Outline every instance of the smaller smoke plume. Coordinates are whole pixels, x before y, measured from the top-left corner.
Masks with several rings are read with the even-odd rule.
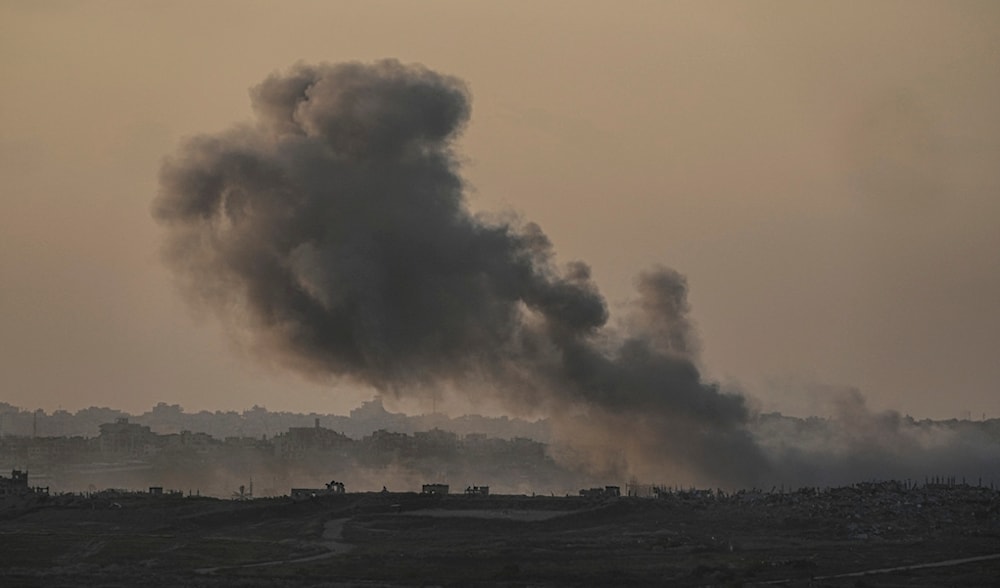
[[[758,416],[751,428],[759,444],[776,466],[773,473],[775,480],[792,485],[833,486],[853,483],[858,481],[894,479],[921,482],[930,477],[951,477],[959,481],[992,483],[998,480],[995,464],[1000,463],[1000,431],[997,427],[998,421],[981,422],[961,421],[918,421],[893,411],[877,412],[868,409],[864,396],[856,388],[826,390],[836,411],[831,418],[800,419],[773,414]]]
[[[167,260],[195,301],[213,309],[240,339],[266,357],[315,377],[345,375],[392,394],[414,394],[443,384],[496,397],[514,412],[544,410],[559,417],[572,444],[581,447],[600,437],[612,471],[676,468],[705,481],[737,483],[751,479],[767,465],[746,429],[748,413],[744,400],[703,382],[695,362],[697,350],[689,321],[684,278],[663,267],[642,275],[631,328],[620,332],[607,326],[609,313],[585,263],[556,267],[553,245],[538,226],[517,220],[489,221],[468,211],[453,142],[469,119],[469,92],[461,80],[387,59],[373,64],[298,65],[286,73],[272,75],[250,92],[257,124],[191,139],[163,167],[153,214],[167,232]]]

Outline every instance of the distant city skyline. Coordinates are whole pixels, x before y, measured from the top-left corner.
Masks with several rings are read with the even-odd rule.
[[[469,415],[453,419],[437,413],[412,416],[387,411],[375,400],[350,411],[350,415],[277,413],[258,407],[240,412],[183,412],[179,406],[160,404],[137,416],[111,409],[89,408],[74,415],[65,412],[49,415],[15,411],[0,403],[0,469],[27,469],[59,491],[100,483],[142,488],[152,485],[177,488],[182,480],[222,497],[249,477],[270,481],[271,492],[304,476],[318,482],[335,472],[355,490],[376,490],[391,478],[397,491],[402,480],[411,485],[446,470],[454,483],[467,479],[473,470],[490,473],[470,476],[478,482],[488,481],[509,491],[553,490],[549,484],[560,478],[558,493],[594,481],[633,479],[635,475],[623,461],[598,465],[581,461],[582,452],[604,443],[581,440],[570,447],[553,436],[560,423]],[[738,486],[783,483],[790,487],[852,483],[856,480],[968,479],[991,485],[998,482],[995,466],[1000,438],[1000,418],[983,421],[936,421],[886,416],[860,415],[839,420],[807,419],[768,414],[755,417],[748,428],[773,466],[736,482]],[[667,466],[639,479],[669,485],[727,483],[707,471],[680,472]],[[510,467],[525,467],[526,460],[542,467],[527,466],[522,475],[510,476]]]

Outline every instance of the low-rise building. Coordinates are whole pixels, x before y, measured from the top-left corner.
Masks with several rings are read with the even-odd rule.
[[[422,485],[422,494],[443,495],[447,495],[449,492],[449,485],[447,484],[433,483],[435,484],[426,484]]]
[[[582,489],[579,492],[580,496],[594,498],[621,497],[620,486],[605,486],[604,488],[596,487],[598,488]]]
[[[333,480],[325,485],[325,489],[313,488],[291,488],[291,498],[300,500],[322,496],[337,495],[344,495],[346,491],[344,483]]]

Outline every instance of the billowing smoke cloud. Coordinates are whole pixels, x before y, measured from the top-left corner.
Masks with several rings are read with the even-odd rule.
[[[397,395],[446,384],[497,396],[512,410],[542,409],[565,418],[565,430],[584,446],[598,438],[616,471],[673,467],[710,482],[745,483],[765,466],[745,427],[748,414],[744,400],[703,382],[696,364],[697,344],[687,319],[687,286],[682,276],[663,267],[639,276],[637,299],[623,329],[610,328],[608,309],[583,262],[556,267],[552,244],[538,226],[513,218],[488,220],[468,210],[453,143],[470,117],[469,92],[460,80],[389,60],[372,64],[300,65],[268,78],[250,92],[257,124],[190,139],[163,167],[153,215],[166,228],[168,261],[194,298],[212,308],[241,338],[267,357],[312,375],[344,375]]]

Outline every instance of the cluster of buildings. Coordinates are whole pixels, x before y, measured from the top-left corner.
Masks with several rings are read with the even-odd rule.
[[[325,488],[291,488],[291,498],[298,500],[314,498],[325,496],[338,495],[342,495],[346,492],[344,483],[336,481],[332,481],[327,483]],[[448,495],[450,490],[450,485],[441,483],[422,484],[421,494],[441,496]],[[465,490],[465,495],[470,496],[489,496],[489,486],[468,486]],[[387,492],[387,488],[383,487],[383,492]]]
[[[10,478],[0,475],[0,498],[7,497],[11,497],[24,496],[32,494],[40,494],[47,495],[49,491],[48,487],[31,487],[28,483],[28,472],[15,469],[13,469]]]
[[[261,496],[279,496],[303,477],[315,479],[332,471],[368,472],[367,480],[388,468],[407,477],[453,481],[457,479],[502,479],[509,490],[544,485],[546,480],[568,475],[548,454],[546,444],[529,438],[493,438],[481,433],[460,434],[440,429],[410,433],[377,430],[359,439],[322,426],[318,416],[309,427],[290,427],[284,432],[269,436],[216,438],[206,433],[187,431],[156,433],[149,425],[133,422],[127,417],[117,417],[111,422],[100,424],[95,437],[55,437],[7,435],[0,437],[0,467],[31,468],[34,480],[62,491],[92,491],[97,488],[143,488],[161,486],[203,491],[209,495],[228,496],[237,485],[251,477],[262,481]],[[329,494],[336,489],[296,488],[303,494]],[[469,493],[487,494],[486,486],[469,486]]]

